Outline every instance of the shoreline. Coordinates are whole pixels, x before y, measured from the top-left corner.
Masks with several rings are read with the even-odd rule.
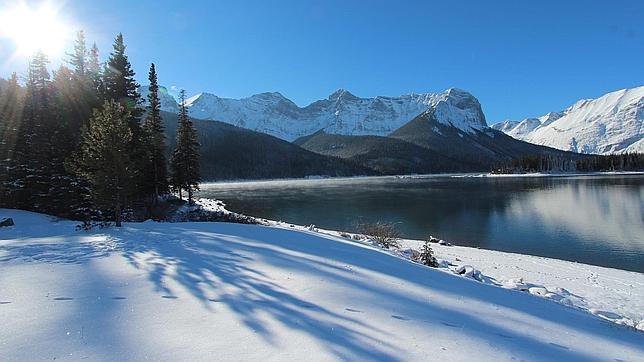
[[[481,283],[529,294],[571,307],[594,315],[605,320],[644,332],[644,273],[538,256],[446,244],[438,243],[430,243],[436,257],[441,265],[437,270],[469,278]],[[300,232],[319,234],[340,239],[362,245],[376,246],[367,239],[357,240],[353,237],[359,234],[300,225],[286,222],[253,217],[263,226],[292,230]],[[411,262],[412,250],[419,250],[424,241],[411,239],[400,239],[401,248],[397,250],[380,250]],[[206,210],[233,213],[220,201],[208,199],[200,199],[196,202]]]
[[[297,182],[304,182],[309,183],[329,181],[349,181],[379,179],[420,179],[443,178],[487,178],[506,177],[510,178],[517,177],[572,177],[595,176],[644,176],[644,171],[607,171],[605,172],[571,173],[534,173],[512,174],[496,174],[489,172],[453,173],[422,174],[389,175],[367,176],[342,176],[338,177],[316,176],[309,176],[302,178],[251,179],[222,180],[218,181],[207,181],[200,184],[200,187],[209,185],[218,186],[246,184],[261,184]]]

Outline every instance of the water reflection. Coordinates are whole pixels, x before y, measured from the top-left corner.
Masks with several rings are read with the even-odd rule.
[[[540,178],[464,178],[442,177],[418,178],[384,178],[220,184],[204,185],[200,196],[224,199],[231,209],[252,215],[302,224],[312,224],[331,229],[355,230],[358,222],[382,220],[396,222],[407,237],[424,238],[430,235],[436,235],[463,245],[552,257],[644,272],[644,176],[595,176],[590,177]]]

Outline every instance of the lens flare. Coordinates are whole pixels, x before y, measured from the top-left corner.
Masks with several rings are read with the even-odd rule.
[[[14,43],[16,51],[19,55],[25,56],[29,56],[38,51],[42,51],[50,57],[54,57],[62,54],[66,41],[70,39],[71,33],[67,26],[58,18],[58,10],[52,6],[49,2],[44,2],[36,7],[31,7],[23,2],[22,2],[7,8],[0,8],[0,37],[9,39]]]

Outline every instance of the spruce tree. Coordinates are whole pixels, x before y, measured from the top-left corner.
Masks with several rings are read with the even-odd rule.
[[[49,185],[51,174],[51,138],[55,123],[52,105],[52,90],[50,76],[47,67],[49,63],[48,58],[42,52],[38,52],[30,59],[26,88],[25,105],[20,127],[16,137],[18,141],[14,150],[15,154],[17,175],[16,182],[18,186],[18,206],[33,210],[42,210],[41,207],[48,204]]]
[[[140,98],[138,91],[138,85],[134,78],[135,74],[125,53],[126,47],[124,43],[123,36],[119,33],[115,39],[113,46],[113,51],[110,55],[104,73],[104,79],[103,79],[106,97],[120,103],[128,109],[130,113],[130,118],[128,121],[133,132],[136,136],[139,119],[142,113],[141,109],[139,108]]]
[[[150,84],[148,98],[147,115],[143,125],[144,135],[146,140],[145,144],[149,159],[148,166],[149,164],[146,180],[146,184],[150,185],[154,196],[153,204],[157,204],[158,196],[168,191],[167,172],[167,163],[165,153],[166,146],[165,143],[164,129],[160,113],[160,101],[158,93],[159,89],[156,70],[154,63],[150,67],[148,79]]]
[[[91,81],[93,91],[97,94],[99,100],[100,99],[104,98],[105,92],[103,85],[101,70],[101,66],[99,56],[99,50],[96,44],[97,43],[93,43],[88,55],[88,59],[87,68],[88,77]]]
[[[0,207],[16,207],[17,203],[15,199],[17,195],[18,185],[17,181],[18,177],[18,163],[16,157],[16,146],[19,140],[17,136],[22,123],[23,99],[23,92],[18,82],[16,73],[13,73],[0,92]]]
[[[118,34],[113,45],[113,50],[107,62],[102,84],[105,94],[105,98],[113,100],[119,103],[128,110],[128,125],[132,133],[131,142],[128,150],[132,156],[139,178],[131,180],[135,185],[138,197],[142,200],[144,196],[148,194],[148,188],[143,177],[147,164],[147,157],[143,143],[143,136],[140,121],[143,111],[140,107],[140,95],[138,92],[138,85],[134,78],[135,74],[125,52],[126,48],[122,34]]]
[[[84,30],[77,31],[77,36],[74,45],[74,50],[69,56],[70,58],[68,62],[72,65],[74,73],[77,77],[85,77],[86,73],[88,69],[88,54],[85,37]]]
[[[182,89],[180,99],[179,124],[176,139],[176,145],[171,158],[171,184],[174,190],[178,191],[180,199],[182,196],[182,190],[188,191],[188,200],[189,204],[193,204],[193,192],[198,189],[200,179],[199,168],[199,145],[196,131],[191,120],[188,116],[185,104],[185,91]]]
[[[73,163],[73,168],[77,174],[86,180],[91,184],[91,192],[96,205],[113,211],[116,226],[121,226],[121,217],[122,211],[135,191],[132,187],[132,181],[138,171],[129,149],[133,135],[128,122],[131,116],[129,111],[121,104],[113,100],[105,101],[103,108],[95,110],[89,124],[89,128],[83,135],[79,152]]]
[[[438,263],[431,248],[429,241],[425,241],[422,247],[420,252],[419,261],[423,264],[427,266],[436,267],[438,267]]]

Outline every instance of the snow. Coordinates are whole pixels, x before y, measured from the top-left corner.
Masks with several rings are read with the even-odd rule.
[[[177,101],[168,91],[165,87],[159,87],[159,92],[158,92],[160,103],[160,108],[165,111],[177,114],[179,111],[179,105]],[[150,92],[148,86],[142,86],[138,89],[141,96],[143,102],[143,106],[147,106],[148,102],[147,98]]]
[[[452,125],[467,132],[487,126],[478,102],[472,95],[462,90],[452,88],[440,93],[408,94],[396,97],[379,96],[372,98],[360,98],[343,89],[337,90],[326,99],[319,100],[301,108],[281,94],[276,92],[258,94],[247,98],[239,99],[222,98],[210,93],[200,93],[185,100],[190,116],[201,119],[222,121],[237,126],[265,133],[290,141],[312,134],[320,130],[333,134],[352,135],[388,135],[430,108],[439,107],[440,122],[447,125]],[[161,108],[172,112],[178,107],[174,104]]]
[[[627,152],[644,152],[644,86],[616,91],[595,99],[581,100],[562,112],[552,112],[542,117],[526,119],[520,122],[512,121],[506,121],[492,125],[495,129],[500,130],[515,138],[529,142],[565,150],[583,153],[608,154]]]
[[[0,354],[3,360],[63,359],[70,360],[213,360],[283,360],[638,360],[644,353],[644,333],[604,320],[631,309],[642,312],[642,275],[539,258],[431,244],[441,258],[461,258],[474,274],[479,270],[482,282],[455,274],[451,269],[430,269],[359,241],[349,240],[317,229],[272,222],[269,226],[216,223],[126,223],[124,227],[75,232],[76,223],[22,211],[0,209],[0,217],[12,217],[17,225],[0,229],[0,313],[4,325],[0,330]],[[553,285],[564,287],[573,296],[582,297],[597,316],[553,301],[547,296]],[[585,285],[596,285],[597,303],[584,292]],[[528,292],[517,291],[513,285],[529,285]],[[592,271],[593,280],[583,280]],[[612,302],[619,308],[604,308]]]

